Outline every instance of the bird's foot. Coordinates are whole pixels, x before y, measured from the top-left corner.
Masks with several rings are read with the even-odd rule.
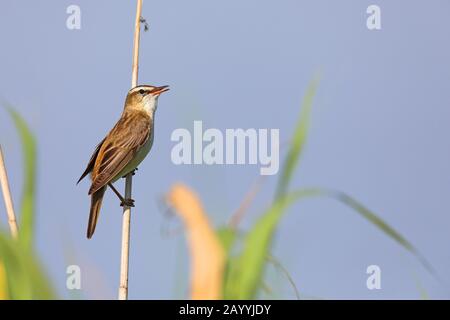
[[[132,199],[131,198],[127,199],[123,199],[123,200],[120,205],[120,206],[125,207],[125,206],[128,207],[135,207],[134,202],[136,202]]]
[[[139,170],[137,169],[139,168],[135,168],[134,170],[130,172],[133,177],[135,175],[135,171]],[[128,174],[122,177],[123,178],[125,179],[126,178]]]

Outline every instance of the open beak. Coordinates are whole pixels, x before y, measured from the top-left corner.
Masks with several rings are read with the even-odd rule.
[[[160,94],[169,90],[169,86],[166,85],[166,86],[157,87],[150,91],[151,94],[154,95],[160,95]]]

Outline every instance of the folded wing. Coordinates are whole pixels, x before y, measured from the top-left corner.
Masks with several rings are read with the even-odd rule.
[[[140,149],[146,142],[149,137],[150,123],[150,117],[144,113],[133,112],[123,116],[107,136],[99,151],[94,165],[92,177],[92,184],[88,194],[92,194],[105,186],[118,175],[135,156]]]

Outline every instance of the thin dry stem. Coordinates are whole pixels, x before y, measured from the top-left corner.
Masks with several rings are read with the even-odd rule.
[[[6,208],[7,215],[9,227],[13,238],[18,238],[18,229],[14,210],[12,198],[9,186],[8,178],[5,164],[2,149],[0,145],[0,182],[3,193],[3,196]]]
[[[236,229],[251,205],[253,203],[254,199],[260,190],[265,180],[265,176],[259,176],[252,185],[250,189],[246,194],[238,209],[236,211],[231,217],[229,224],[230,228]]]
[[[124,207],[123,215],[122,220],[122,234],[121,257],[120,284],[119,289],[119,300],[128,300],[128,281],[129,259],[129,250],[131,213],[131,207]],[[131,198],[132,184],[132,174],[130,174],[126,177],[125,188],[125,198],[127,199]]]
[[[132,76],[132,83],[131,87],[134,88],[133,87],[137,86],[138,79],[139,59],[139,51],[140,29],[141,18],[142,4],[142,0],[137,0],[136,18],[135,23],[134,43],[133,52]]]
[[[122,238],[120,280],[119,293],[119,300],[128,300],[128,279],[129,261],[130,231],[131,211],[131,207],[124,206],[122,225]],[[142,8],[142,0],[137,0],[135,27],[134,36],[133,56],[132,73],[132,82],[131,86],[132,88],[136,86],[138,81],[139,49],[140,29],[140,20]],[[125,185],[125,198],[130,200],[132,193],[132,175],[131,173],[127,175]]]

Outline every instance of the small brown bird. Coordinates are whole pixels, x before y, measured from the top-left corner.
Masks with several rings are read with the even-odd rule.
[[[117,123],[104,139],[99,143],[90,159],[86,169],[78,181],[77,184],[86,176],[91,172],[92,183],[88,194],[91,195],[91,203],[89,219],[87,231],[87,238],[91,238],[95,230],[104,194],[108,186],[111,188],[121,201],[121,206],[134,206],[134,200],[130,199],[126,199],[114,188],[113,183],[121,177],[123,177],[136,170],[139,165],[149,152],[153,144],[154,130],[154,115],[157,108],[158,100],[160,94],[168,90],[168,86],[157,87],[148,85],[142,85],[132,88],[127,95],[123,112]]]

